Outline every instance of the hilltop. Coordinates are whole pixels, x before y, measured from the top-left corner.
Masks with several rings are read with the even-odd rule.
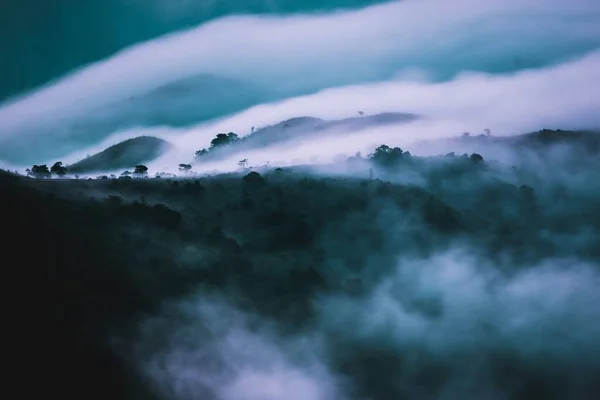
[[[132,168],[132,166],[149,162],[159,157],[167,151],[172,146],[167,141],[155,137],[147,136],[139,136],[141,137],[132,138],[111,146],[104,150],[87,158],[67,166],[69,173],[80,173],[103,172]]]
[[[327,120],[308,116],[296,117],[282,121],[276,124],[259,128],[227,146],[216,148],[197,159],[198,162],[207,161],[212,161],[216,159],[245,151],[267,147],[273,145],[300,140],[310,140],[324,134],[331,136],[343,135],[375,127],[407,123],[419,119],[417,115],[408,113],[386,112],[377,114],[345,118],[337,120]]]

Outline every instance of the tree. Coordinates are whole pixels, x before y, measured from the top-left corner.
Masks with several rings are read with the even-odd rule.
[[[50,172],[60,177],[61,177],[65,176],[67,171],[66,167],[64,167],[62,162],[58,161],[60,162],[57,162],[51,167]]]
[[[250,185],[260,185],[265,183],[265,179],[257,172],[253,171],[243,177],[243,182]]]
[[[192,166],[193,165],[187,164],[179,164],[179,171],[185,172],[189,172],[191,170]]]
[[[464,132],[462,135],[463,138],[466,138],[470,137],[470,133],[468,132]]]
[[[364,112],[362,111],[358,111],[358,114],[361,116],[365,115],[364,114]]]
[[[142,178],[146,176],[147,176],[148,167],[144,165],[136,165],[133,174],[135,175]]]
[[[217,134],[215,138],[211,141],[211,144],[210,149],[213,149],[217,147],[221,147],[229,145],[240,139],[239,138],[238,135],[232,132],[230,132],[226,134],[225,133],[221,133]]]
[[[491,130],[489,129],[484,129],[484,133],[485,131],[486,136],[490,136],[491,134]]]
[[[124,201],[122,200],[124,199],[119,196],[115,195],[111,195],[107,197],[105,201],[108,206],[112,208],[118,208],[122,205]]]
[[[240,160],[237,165],[243,170],[246,170],[248,166],[248,160],[246,159],[242,159],[244,160]]]
[[[403,155],[403,150],[398,147],[391,148],[390,146],[383,144],[374,150],[376,151],[369,156],[370,160],[380,165],[385,166],[390,166],[398,162],[402,159]]]
[[[200,157],[206,155],[210,151],[205,148],[202,149],[195,152],[196,157]]]
[[[41,179],[47,179],[51,177],[51,173],[47,166],[48,165],[33,165],[32,169],[31,170],[31,175],[36,178]]]
[[[471,160],[471,161],[478,164],[483,163],[484,159],[483,158],[480,154],[476,153],[474,153],[469,157]]]

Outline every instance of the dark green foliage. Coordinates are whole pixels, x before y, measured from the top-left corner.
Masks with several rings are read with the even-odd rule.
[[[480,154],[474,153],[469,157],[474,163],[479,164],[483,163],[484,161],[483,157]]]
[[[180,213],[171,209],[167,206],[163,204],[156,204],[152,208],[156,222],[159,226],[169,229],[177,229],[181,222],[182,218]]]
[[[148,167],[147,167],[144,165],[136,165],[134,170],[133,175],[140,177],[146,177],[147,175]]]
[[[119,208],[123,203],[123,198],[119,196],[115,195],[111,195],[106,198],[106,204],[111,208]]]
[[[51,177],[51,173],[47,166],[48,165],[33,165],[32,169],[31,167],[30,175],[38,179],[47,179]]]
[[[64,167],[62,162],[58,161],[60,162],[57,162],[51,167],[50,172],[53,174],[57,175],[59,177],[64,177],[62,176],[66,175],[67,171],[66,167]]]
[[[399,298],[398,310],[408,318],[432,323],[446,317],[455,298],[404,298],[413,283],[403,260],[424,259],[463,242],[469,251],[499,263],[498,280],[528,271],[521,269],[548,259],[575,259],[593,265],[599,260],[598,170],[589,167],[598,161],[582,158],[573,166],[583,176],[569,175],[569,180],[554,180],[526,163],[513,168],[495,165],[487,155],[484,165],[476,155],[409,158],[406,152],[382,145],[376,162],[356,155],[351,176],[337,178],[307,174],[300,167],[193,179],[36,180],[0,173],[4,230],[11,233],[3,243],[4,281],[17,288],[25,311],[8,310],[10,342],[20,347],[19,360],[35,359],[37,367],[45,372],[35,376],[49,393],[75,392],[63,377],[97,389],[102,398],[127,398],[131,384],[139,389],[151,387],[147,382],[140,382],[129,361],[136,358],[120,343],[137,343],[139,318],[157,314],[166,303],[198,292],[203,299],[215,294],[231,300],[240,309],[263,316],[291,335],[303,335],[323,319],[317,304],[325,296],[341,300],[340,316],[348,302],[367,307],[373,294],[381,294],[380,284],[395,271],[408,274],[394,295]],[[509,345],[505,348],[496,344],[505,327],[469,326],[466,329],[491,330],[486,345],[462,351],[463,342],[447,358],[437,358],[416,340],[397,352],[383,340],[374,343],[360,337],[367,320],[357,318],[355,326],[359,339],[351,339],[353,325],[336,332],[322,332],[335,338],[327,349],[329,366],[344,379],[352,382],[356,398],[413,398],[404,388],[414,388],[420,399],[436,398],[452,382],[458,367],[470,363],[487,368],[506,390],[506,398],[594,398],[592,379],[600,369],[595,357],[586,358],[585,374],[568,372],[581,364],[575,356],[565,365],[543,361],[538,366]],[[554,382],[569,386],[576,379],[577,396],[555,390]],[[493,294],[500,293],[495,279],[484,282]],[[431,282],[423,282],[428,288],[448,277],[431,276]],[[23,249],[23,238],[37,238]],[[585,184],[570,186],[572,176]],[[464,281],[465,289],[479,282]],[[545,366],[552,364],[552,380]],[[68,398],[82,398],[80,391]]]
[[[240,140],[237,134],[232,132],[226,133],[220,133],[215,136],[211,141],[209,149],[202,149],[195,152],[196,157],[203,157],[216,150],[224,148],[229,146]]]
[[[215,138],[211,140],[211,143],[210,148],[213,149],[218,147],[230,145],[239,139],[237,134],[233,133],[234,132],[230,132],[226,134],[225,133],[221,133],[217,134]]]
[[[257,172],[256,171],[252,171],[243,177],[243,182],[249,185],[254,186],[260,186],[264,184],[265,183],[265,179]]]
[[[385,167],[390,167],[398,164],[403,158],[403,150],[397,147],[392,148],[389,146],[384,144],[375,149],[375,152],[368,156],[370,160],[377,165]]]

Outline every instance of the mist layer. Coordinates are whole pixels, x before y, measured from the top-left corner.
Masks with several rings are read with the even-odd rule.
[[[237,15],[208,21],[188,30],[174,32],[146,42],[140,42],[98,62],[51,82],[38,90],[4,103],[0,110],[0,157],[9,161],[26,163],[36,159],[51,159],[100,142],[115,133],[135,127],[183,127],[224,117],[256,105],[314,93],[330,88],[395,80],[429,82],[433,84],[453,81],[466,72],[478,72],[490,75],[505,75],[516,71],[551,68],[584,56],[600,46],[600,6],[597,2],[581,0],[567,4],[560,2],[525,1],[479,2],[468,0],[450,3],[433,0],[396,2],[348,11],[263,16]],[[457,87],[451,96],[460,97],[462,88]],[[354,106],[360,109],[370,106],[363,102]]]

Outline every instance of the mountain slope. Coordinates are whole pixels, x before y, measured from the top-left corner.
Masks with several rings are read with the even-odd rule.
[[[307,116],[297,117],[282,121],[276,124],[260,128],[230,145],[214,149],[201,157],[198,161],[212,161],[242,151],[260,148],[291,141],[311,139],[325,133],[332,136],[342,135],[370,128],[412,122],[420,117],[416,115],[408,113],[387,112],[368,116],[353,117],[336,120],[326,120]]]
[[[143,136],[129,139],[109,147],[103,151],[71,165],[67,167],[70,173],[79,173],[100,172],[131,168],[137,164],[141,164],[149,162],[157,158],[170,148],[171,145],[166,141],[155,137]]]

